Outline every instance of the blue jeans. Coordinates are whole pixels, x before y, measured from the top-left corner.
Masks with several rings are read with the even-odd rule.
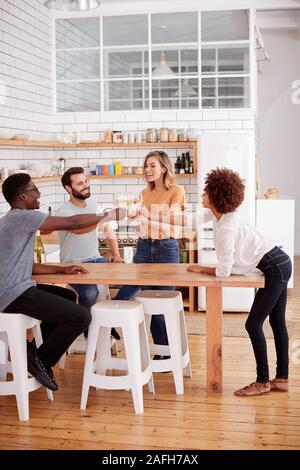
[[[90,312],[91,307],[95,304],[99,293],[97,285],[93,284],[91,285],[75,284],[70,284],[71,287],[76,290],[79,296],[79,304],[89,309]],[[88,259],[81,263],[106,263],[109,261],[103,257]]]
[[[265,287],[258,290],[255,297],[250,313],[245,326],[251,340],[256,360],[257,368],[257,381],[264,383],[269,382],[269,372],[266,342],[262,327],[265,320],[269,315],[269,322],[273,332],[277,359],[276,378],[288,379],[288,336],[285,319],[285,314],[287,298],[287,284],[292,272],[292,266],[291,261],[286,253],[276,246],[270,251],[264,255],[257,266],[265,275]]]
[[[134,259],[134,263],[179,263],[179,244],[177,239],[169,239],[158,240],[146,239],[138,239],[137,250]],[[152,317],[150,329],[153,337],[154,344],[168,345],[168,340],[164,317],[163,315],[156,315]],[[129,300],[133,298],[141,288],[143,290],[149,289],[166,290],[175,290],[175,287],[165,286],[143,286],[143,287],[131,285],[129,286],[123,286],[119,291],[115,299],[118,300]]]

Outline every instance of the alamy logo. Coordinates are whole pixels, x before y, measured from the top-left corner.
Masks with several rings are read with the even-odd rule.
[[[294,80],[291,86],[294,91],[293,91],[291,99],[292,99],[292,103],[297,105],[300,104],[300,80]]]

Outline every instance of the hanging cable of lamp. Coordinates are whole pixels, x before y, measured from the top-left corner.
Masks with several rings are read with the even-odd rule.
[[[48,0],[43,4],[49,9],[55,10],[74,11],[79,11],[79,12],[91,10],[96,8],[100,6],[100,4],[99,0]]]
[[[160,56],[160,60],[159,64],[152,73],[152,78],[159,79],[177,77],[176,75],[166,63],[165,57],[165,53],[161,50]],[[163,25],[161,27],[160,25],[161,37],[161,42],[164,43],[164,32],[167,26]]]

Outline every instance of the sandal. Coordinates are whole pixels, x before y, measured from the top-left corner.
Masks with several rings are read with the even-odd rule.
[[[274,379],[270,381],[270,383],[271,391],[282,392],[288,392],[288,379],[274,378]]]
[[[234,392],[234,395],[241,397],[248,397],[252,396],[265,395],[269,394],[271,389],[270,382],[265,383],[255,382],[254,382],[249,385],[242,388]]]

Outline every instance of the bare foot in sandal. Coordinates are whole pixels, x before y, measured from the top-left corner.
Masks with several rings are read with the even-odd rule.
[[[288,379],[274,378],[271,382],[270,381],[271,391],[286,392],[288,391]]]
[[[269,394],[271,389],[270,382],[264,383],[256,382],[254,382],[249,385],[242,388],[234,392],[234,395],[241,397],[247,397],[263,395]]]

